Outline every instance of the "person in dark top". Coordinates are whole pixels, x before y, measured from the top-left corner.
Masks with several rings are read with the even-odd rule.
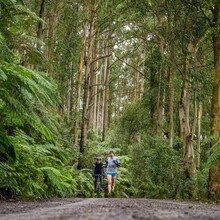
[[[92,172],[92,174],[94,178],[94,190],[96,193],[96,185],[98,178],[99,174],[100,176],[100,187],[102,191],[102,177],[104,174],[104,164],[102,162],[102,158],[100,157],[96,157],[96,161],[93,165]]]

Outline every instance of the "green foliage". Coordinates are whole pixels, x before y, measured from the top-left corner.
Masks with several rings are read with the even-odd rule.
[[[207,200],[208,196],[208,185],[209,171],[209,167],[206,167],[206,165],[202,165],[204,166],[198,171],[197,176],[197,186],[196,191],[197,189],[196,193],[198,201],[199,200]]]
[[[19,131],[15,137],[11,138],[13,143],[16,150],[17,158],[15,164],[10,164],[1,162],[1,171],[0,175],[3,182],[1,182],[0,193],[6,193],[6,191],[8,195],[31,198],[37,198],[57,196],[72,196],[76,195],[76,182],[70,174],[70,170],[65,164],[67,157],[64,153],[62,148],[60,147],[49,144],[44,144],[40,145],[35,143],[33,139],[23,133],[24,132]]]
[[[219,132],[214,133],[216,134],[211,135],[203,141],[202,145],[203,147],[207,147],[208,145],[208,149],[206,153],[207,158],[204,169],[208,169],[212,165],[218,161],[220,157],[220,143]],[[211,149],[210,147],[211,145]]]
[[[54,83],[48,80],[47,75],[43,73],[29,69],[20,64],[27,62],[31,66],[31,56],[40,58],[41,56],[34,45],[39,42],[33,37],[28,35],[29,23],[34,21],[43,22],[20,1],[1,1],[0,6],[0,17],[1,21],[0,36],[0,46],[1,50],[0,57],[0,118],[1,122],[0,129],[0,196],[9,197],[43,198],[55,196],[75,196],[77,191],[77,186],[76,182],[72,176],[68,164],[70,157],[68,153],[69,149],[64,150],[59,132],[60,127],[59,122],[59,117],[56,111],[56,107],[59,103],[56,87]],[[26,24],[23,20],[26,19]]]
[[[73,180],[72,176],[67,171],[63,170],[59,170],[53,167],[43,167],[39,169],[43,172],[44,176],[44,180],[48,188],[49,195],[52,196],[73,196],[75,193],[76,184],[75,180]],[[62,175],[61,173],[62,171]]]
[[[52,122],[53,118],[43,117],[49,114],[49,112],[45,105],[46,102],[49,108],[49,104],[53,108],[57,102],[54,85],[46,80],[45,76],[17,65],[5,62],[0,62],[0,67],[1,71],[5,74],[5,80],[1,80],[0,83],[1,87],[0,92],[0,98],[2,105],[0,111],[4,111],[9,114],[17,114],[22,121],[23,125],[29,125],[41,134],[48,140],[52,138],[52,132],[56,132],[57,129],[55,124]],[[47,126],[44,125],[47,124]]]
[[[16,155],[14,147],[7,135],[1,134],[3,135],[0,135],[1,136],[0,143],[0,161],[9,162],[14,162],[16,158]]]
[[[79,171],[73,169],[72,171],[72,175],[74,178],[77,184],[77,196],[84,197],[89,197],[93,196],[94,186],[93,178],[92,176],[91,169],[83,169]]]
[[[1,60],[8,61],[16,60],[21,63],[27,63],[32,64],[41,60],[42,60],[42,54],[38,51],[36,47],[32,46],[37,42],[42,45],[43,43],[32,35],[31,37],[28,33],[32,26],[36,22],[43,22],[38,16],[27,8],[21,1],[3,0],[0,5],[0,18],[1,24],[0,31],[0,39],[3,39],[4,41],[0,40],[0,45],[2,44],[5,53],[2,53]],[[11,50],[13,49],[14,53]],[[25,51],[25,53],[22,52]]]
[[[118,131],[120,142],[118,139],[116,142],[119,141],[118,143],[122,143],[122,139],[124,139],[126,144],[130,144],[137,141],[141,134],[145,133],[148,129],[146,128],[149,128],[149,116],[150,115],[146,114],[146,110],[144,107],[144,102],[140,101],[127,106],[127,107],[123,112],[123,114],[120,120]],[[116,133],[114,134],[118,136],[116,131]]]
[[[128,198],[137,195],[138,189],[133,181],[133,174],[134,173],[130,172],[130,164],[131,158],[128,156],[124,155],[119,157],[122,165],[120,166],[122,167],[118,168],[117,181],[115,189],[115,196],[118,197],[124,197]]]
[[[181,170],[180,163],[180,159],[177,152],[169,147],[167,140],[160,138],[153,138],[148,135],[144,141],[140,143],[130,147],[132,158],[131,162],[130,167],[132,174],[132,180],[134,184],[138,189],[137,196],[152,198],[175,198],[178,189],[176,188],[179,184],[179,171]]]

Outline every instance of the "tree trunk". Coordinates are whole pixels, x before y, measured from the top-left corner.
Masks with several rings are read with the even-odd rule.
[[[104,95],[103,100],[104,98],[103,105],[104,109],[103,120],[103,126],[102,141],[105,141],[106,139],[106,135],[108,127],[108,121],[109,103],[108,105],[109,97],[109,75],[110,57],[109,58],[110,50],[110,40],[111,36],[110,29],[106,35],[106,39],[105,54],[104,74]]]
[[[213,135],[219,132],[219,109],[220,111],[219,101],[220,95],[219,97],[220,89],[220,37],[219,28],[218,30],[220,23],[220,7],[219,3],[216,2],[215,6],[214,6],[212,11],[213,15],[213,26],[215,29],[215,33],[214,31],[212,39],[213,41],[214,63],[214,71],[213,92],[212,99],[211,118],[211,135]],[[219,200],[220,196],[220,160],[218,159],[211,167],[209,173],[209,198],[213,200]],[[212,141],[211,146],[212,146],[216,143]]]
[[[72,107],[71,104],[72,106],[72,92],[73,84],[72,86],[73,80],[71,76],[70,80],[69,78],[67,82],[68,84],[67,99],[67,122],[69,122],[69,119]]]
[[[43,24],[44,23],[40,22],[38,23],[37,36],[38,39],[42,39],[43,28]],[[45,0],[42,0],[41,2],[39,14],[39,18],[43,19],[44,13]],[[40,45],[38,43],[37,47],[39,51],[40,49]]]
[[[183,140],[183,159],[185,163],[193,163],[194,158],[193,141],[193,137],[191,133],[189,119],[189,104],[190,106],[189,99],[189,80],[187,76],[185,74],[183,81],[182,96],[180,106],[179,108],[180,124],[181,135]],[[193,173],[190,170],[189,169],[189,174]],[[183,73],[186,74],[188,73]]]
[[[99,63],[98,59],[99,53],[99,42],[100,41],[96,40],[96,47],[95,54],[94,54],[96,62],[95,62],[94,66],[94,70],[96,74],[95,74],[94,78],[94,82],[95,84],[93,90],[94,101],[93,106],[93,113],[92,117],[93,123],[92,122],[93,126],[92,127],[93,131],[98,131],[97,125],[98,117],[98,111],[99,113],[98,108],[99,108],[98,104],[99,106],[98,98],[99,94],[98,89],[98,81],[100,73],[99,68]]]
[[[97,120],[96,124],[97,122],[96,127],[96,131],[97,129],[100,133],[102,130],[102,95],[100,87],[98,90],[98,94],[96,95],[98,95],[97,106],[97,113],[96,122]],[[103,67],[102,63],[100,69],[98,76],[97,74],[97,83],[100,84],[101,84],[102,80],[102,75]]]
[[[163,41],[159,35],[158,39],[158,45],[160,49],[161,59],[161,61],[159,69],[158,85],[157,94],[156,103],[156,107],[154,116],[155,126],[154,130],[156,135],[157,135],[161,132],[162,128],[163,116],[163,97],[162,80],[164,72],[164,61],[163,63],[164,57],[163,59],[164,53],[164,45]],[[159,18],[159,23],[161,27],[161,22]]]
[[[97,131],[97,111],[98,95],[98,86],[97,88],[98,79],[97,81],[98,77],[96,73],[95,77],[95,81],[94,94],[94,98],[93,113],[93,130],[96,131]]]
[[[82,43],[82,46],[80,59],[78,75],[77,80],[77,86],[76,103],[75,116],[74,133],[74,146],[77,146],[78,144],[79,126],[80,128],[79,123],[80,123],[79,120],[80,104],[81,94],[82,83],[83,75],[83,67],[85,60],[86,42],[86,37],[87,25],[86,18],[83,23]],[[85,8],[84,10],[86,10]]]
[[[197,115],[197,106],[195,101],[194,108],[194,121],[192,126],[192,130],[190,127],[189,115],[190,103],[190,90],[189,69],[189,55],[186,51],[183,74],[183,84],[181,102],[179,108],[180,126],[181,134],[183,141],[183,166],[185,177],[185,181],[189,181],[187,189],[186,189],[188,193],[187,195],[189,199],[193,197],[193,193],[195,189],[195,186],[193,180],[195,176],[196,172],[195,160],[193,143],[194,135],[196,127]]]
[[[56,35],[57,28],[59,19],[59,10],[61,2],[58,0],[54,0],[56,1],[53,1],[52,7],[49,19],[49,24],[48,41],[48,51],[47,55],[48,69],[48,73],[49,77],[53,78],[53,56],[55,47]]]
[[[95,90],[96,86],[95,84],[96,78],[97,66],[96,66],[98,61],[96,60],[97,56],[97,40],[95,44],[95,38],[93,44],[94,44],[93,49],[92,62],[90,66],[90,91],[89,108],[89,113],[88,111],[89,117],[89,129],[92,129],[93,131],[94,123],[94,115],[96,111],[95,106],[95,102],[96,94]]]
[[[174,102],[175,98],[174,94],[175,96],[174,87],[174,71],[172,67],[170,68],[169,69],[169,109],[168,118],[168,122],[169,128],[168,126],[169,132],[168,132],[170,147],[173,147],[173,143],[174,129]]]
[[[90,7],[91,7],[91,13],[90,24],[89,37],[88,54],[86,64],[85,76],[84,89],[83,105],[82,116],[81,135],[80,140],[80,151],[81,155],[84,153],[85,149],[86,142],[89,123],[89,116],[90,108],[89,104],[91,92],[91,75],[93,56],[94,45],[95,33],[95,25],[96,11],[97,5],[94,0],[93,3]],[[83,162],[80,157],[78,165],[78,169],[81,169],[83,166]]]
[[[138,73],[135,69],[133,79],[134,92],[133,95],[133,102],[136,102],[139,98],[139,71]]]
[[[198,128],[197,135],[198,140],[197,138],[197,169],[201,168],[200,167],[200,163],[201,147],[201,128],[202,112],[202,103],[199,103],[198,109],[197,124]]]
[[[174,84],[174,77],[175,71],[174,67],[175,55],[174,51],[175,53],[174,47],[175,49],[174,40],[173,22],[174,18],[171,15],[169,7],[168,2],[169,1],[165,0],[167,11],[168,33],[169,37],[168,41],[169,45],[170,60],[170,64],[168,70],[168,75],[169,79],[168,83],[169,91],[169,95],[168,120],[168,134],[170,147],[173,147],[174,125],[174,103],[175,99]]]
[[[135,102],[140,99],[140,74],[135,68],[133,76],[133,94],[130,95],[132,95],[131,100],[133,100],[133,102]],[[141,62],[142,52],[142,48],[138,48],[138,55],[135,62],[137,63],[135,64],[139,67]]]

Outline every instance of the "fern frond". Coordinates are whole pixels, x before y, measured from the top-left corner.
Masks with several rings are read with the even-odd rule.
[[[42,74],[38,74],[33,71],[26,69],[26,68],[5,62],[0,62],[0,68],[6,76],[7,76],[8,80],[4,80],[4,83],[0,89],[0,97],[5,103],[7,105],[19,114],[23,118],[37,131],[41,133],[50,141],[52,137],[52,133],[57,134],[58,132],[57,128],[58,124],[56,124],[58,120],[53,117],[48,117],[47,113],[51,116],[54,113],[49,113],[48,108],[49,107],[55,107],[58,100],[56,94],[54,85],[47,80]],[[15,88],[19,86],[21,88]],[[1,79],[0,82],[1,85]]]
[[[16,141],[22,144],[31,145],[35,143],[34,139],[28,135],[23,131],[19,129],[16,129],[15,134]]]
[[[0,162],[0,170],[3,170],[9,172],[13,172],[14,170],[11,166],[6,163]]]
[[[1,60],[7,61],[8,62],[12,61],[13,57],[14,56],[12,52],[9,48],[5,38],[0,30],[0,56]]]
[[[208,150],[207,154],[209,154],[208,159],[206,163],[205,167],[209,167],[219,159],[220,159],[220,133],[218,132],[217,132],[214,134],[209,136],[202,144],[202,145],[206,145],[209,144],[214,143],[210,149]]]
[[[45,176],[45,181],[49,184],[47,185],[51,186],[54,191],[60,195],[63,195],[68,192],[71,193],[75,192],[73,187],[75,182],[73,181],[72,177],[69,176],[69,177],[62,175],[60,171],[52,167],[43,167],[39,169],[41,169]]]
[[[15,4],[14,3],[13,8],[15,15],[25,15],[25,14],[29,16],[30,16],[31,19],[33,19],[38,22],[41,22],[45,24],[47,23],[42,19],[29,9],[23,5],[21,4]]]
[[[212,142],[220,141],[219,140],[219,134],[220,136],[219,132],[215,132],[217,133],[211,135],[202,142],[202,146],[209,144]]]
[[[9,78],[7,76],[1,68],[0,71],[0,79],[1,81],[5,81]]]
[[[213,152],[213,153],[209,155],[207,162],[208,165],[210,166],[216,162],[216,161],[220,159],[220,149]]]
[[[0,161],[10,162],[14,162],[16,159],[16,153],[14,147],[14,146],[9,139],[5,134],[0,134]]]

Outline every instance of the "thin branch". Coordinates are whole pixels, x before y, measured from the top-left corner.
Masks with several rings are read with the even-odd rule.
[[[127,65],[128,66],[132,68],[142,75],[143,76],[144,76],[146,75],[135,67],[125,61],[119,57],[115,54],[116,58],[120,61]]]
[[[103,59],[107,57],[109,57],[113,54],[109,54],[107,55],[106,55],[98,57],[91,62],[91,64],[92,64],[101,59]]]
[[[199,7],[204,17],[208,22],[211,27],[212,27],[212,22],[209,18],[205,13],[200,3],[199,6]]]

